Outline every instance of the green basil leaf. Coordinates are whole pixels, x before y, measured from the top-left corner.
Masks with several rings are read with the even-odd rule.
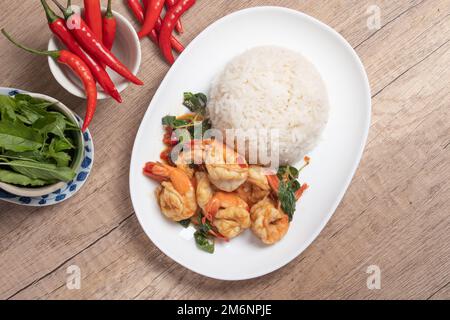
[[[294,167],[287,165],[289,166],[281,166],[279,169],[277,174],[280,179],[284,180],[288,179],[286,180],[298,179],[299,175],[299,170]]]
[[[290,188],[288,184],[281,180],[280,179],[280,183],[278,193],[278,197],[281,204],[281,208],[288,216],[291,222],[296,209],[296,201],[294,191]]]
[[[174,116],[168,116],[170,115],[163,117],[162,120],[162,125],[168,126],[172,127],[173,123],[176,119],[176,117]]]
[[[188,228],[190,225],[191,221],[190,219],[186,219],[186,220],[179,221],[179,224],[183,226],[184,228]]]
[[[184,100],[183,105],[189,109],[190,111],[204,116],[206,113],[207,98],[205,94],[201,93],[194,94],[190,92],[185,92],[184,95]]]
[[[194,237],[198,248],[208,253],[213,254],[215,248],[214,241],[205,235],[204,233],[197,231],[196,233],[195,231]]]
[[[301,185],[298,180],[293,180],[289,183],[289,187],[293,190],[294,193],[299,189],[301,188]]]
[[[44,140],[41,134],[37,131],[17,121],[13,123],[1,120],[0,123],[0,147],[5,149],[17,152],[32,151],[40,149],[42,147]]]
[[[166,116],[162,119],[162,123],[163,125],[171,127],[173,129],[177,129],[182,127],[187,126],[191,123],[187,122],[189,121],[178,119],[174,116]]]
[[[0,181],[6,183],[23,186],[42,186],[53,183],[53,181],[47,181],[39,179],[33,179],[21,174],[12,171],[0,169]]]
[[[203,216],[201,212],[198,212],[197,217],[198,229],[201,233],[206,234],[207,234],[213,229],[212,226],[209,221],[205,221],[205,223],[203,223]]]
[[[47,163],[41,163],[29,161],[19,160],[13,160],[5,165],[8,165],[17,172],[33,179],[49,180],[54,181],[54,180],[67,182],[72,180],[76,174],[71,168],[65,167],[57,167],[56,165]],[[1,163],[0,162],[0,166],[4,165],[6,164]]]

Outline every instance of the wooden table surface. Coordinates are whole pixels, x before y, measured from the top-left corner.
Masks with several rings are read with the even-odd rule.
[[[347,193],[328,225],[309,248],[285,267],[261,278],[240,282],[226,282],[209,279],[185,269],[160,252],[145,235],[134,214],[129,194],[128,175],[131,150],[139,124],[156,89],[168,70],[155,47],[147,40],[142,42],[143,58],[140,76],[147,84],[143,87],[130,86],[123,94],[125,104],[119,108],[109,102],[101,102],[92,129],[96,150],[96,161],[90,179],[77,196],[60,205],[47,208],[28,208],[0,202],[0,299],[241,299],[354,299],[410,298],[431,299],[450,299],[450,0],[249,0],[199,0],[195,8],[184,16],[186,32],[180,39],[187,44],[207,26],[221,17],[242,8],[260,5],[280,5],[300,10],[328,24],[342,34],[356,50],[365,65],[372,88],[373,118],[367,146],[360,166]],[[16,87],[53,96],[78,112],[83,113],[83,101],[64,91],[53,78],[44,59],[21,52],[0,38],[0,86]],[[39,1],[25,0],[0,3],[0,21],[12,34],[31,46],[45,48],[49,33]],[[73,264],[81,267],[81,290],[69,290],[66,285],[67,268]],[[366,269],[372,264],[381,269],[381,289],[368,290]],[[114,3],[117,11],[132,19],[122,0]],[[381,27],[373,29],[373,14],[377,12],[378,5]]]

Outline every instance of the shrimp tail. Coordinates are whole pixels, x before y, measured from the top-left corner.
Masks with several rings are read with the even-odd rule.
[[[220,209],[220,205],[221,205],[220,201],[217,197],[213,197],[207,204],[205,207],[205,211],[206,215],[202,218],[206,221],[207,220],[211,222],[213,221],[215,215],[218,211]]]
[[[152,162],[148,162],[145,166],[143,171],[144,175],[156,181],[161,182],[168,181],[169,179],[169,175],[167,171],[160,163]]]

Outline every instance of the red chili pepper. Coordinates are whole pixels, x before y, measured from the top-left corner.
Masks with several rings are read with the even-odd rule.
[[[309,185],[307,185],[306,183],[302,185],[295,193],[295,197],[297,201],[300,199],[303,194],[309,187]]]
[[[195,4],[196,0],[179,0],[178,3],[167,12],[164,18],[162,27],[160,33],[159,40],[159,44],[162,52],[167,61],[171,64],[173,64],[175,60],[171,48],[171,44],[170,39],[176,23],[182,15],[185,12]]]
[[[176,52],[180,53],[184,51],[184,46],[172,35],[170,39],[171,45]],[[160,32],[162,25],[163,22],[161,18],[158,18],[158,19],[155,26],[155,30],[158,32]],[[158,43],[158,40],[155,42]]]
[[[175,29],[176,31],[181,34],[185,32],[184,31],[181,21],[181,19],[180,19],[176,22]],[[166,6],[168,10],[174,6],[175,6],[178,0],[166,0]]]
[[[174,148],[168,147],[160,154],[160,159],[170,164],[170,165],[173,164],[171,157],[172,156],[170,156],[173,149]]]
[[[87,98],[87,105],[86,114],[82,130],[84,132],[88,127],[93,118],[96,109],[97,101],[97,89],[95,80],[87,65],[83,61],[83,60],[76,55],[66,50],[52,51],[39,51],[24,46],[15,41],[3,28],[1,31],[9,41],[10,41],[15,45],[20,48],[31,53],[39,55],[49,56],[56,60],[60,63],[69,66],[77,75],[82,81],[84,86]]]
[[[127,3],[129,7],[133,13],[138,22],[142,24],[144,21],[144,9],[139,1],[140,0],[127,0]],[[149,35],[150,38],[154,43],[158,44],[158,36],[157,31],[161,30],[162,25],[162,21],[159,17],[156,23],[155,27]],[[184,46],[173,36],[171,38],[171,42],[172,46],[176,51],[180,53],[184,50]],[[144,1],[144,6],[146,2],[147,1]]]
[[[126,79],[138,85],[143,85],[143,82],[139,79],[109,50],[96,38],[84,20],[79,14],[76,15],[70,8],[66,9],[56,0],[52,1],[63,11],[66,21],[70,18],[76,19],[76,20],[80,25],[72,29],[68,27],[71,32],[78,42],[83,48],[87,52],[100,62],[106,65]]]
[[[143,5],[144,9],[145,12],[144,13],[147,11],[148,5],[150,0],[142,0]]]
[[[99,41],[102,41],[103,37],[102,24],[102,20],[101,7],[100,0],[84,0],[85,15],[85,19],[87,24]]]
[[[280,183],[279,179],[277,175],[267,175],[267,179],[270,186],[274,193],[278,195],[279,189],[279,183]]]
[[[117,27],[117,21],[112,11],[112,0],[108,0],[108,4],[106,13],[104,17],[103,18],[103,43],[107,49],[111,51],[112,50],[115,39]]]
[[[112,80],[106,71],[93,59],[86,54],[66,27],[64,20],[56,15],[50,8],[45,0],[40,0],[43,6],[48,20],[49,27],[54,34],[61,40],[68,50],[80,57],[88,66],[96,80],[103,89],[103,90],[120,103],[122,102],[122,99]]]
[[[156,22],[159,17],[160,17],[162,10],[163,9],[165,0],[151,0],[148,2],[148,6],[145,13],[145,17],[144,22],[141,29],[138,33],[139,38],[142,38],[150,34],[155,27]]]
[[[139,1],[140,0],[127,0],[128,7],[130,8],[133,13],[135,17],[141,25],[144,23],[145,15],[144,9]],[[150,39],[154,42],[157,43],[158,41],[158,37],[157,33],[155,29],[153,29],[149,35]]]

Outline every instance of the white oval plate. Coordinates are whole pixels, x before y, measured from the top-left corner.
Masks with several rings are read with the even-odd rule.
[[[285,265],[305,250],[320,233],[338,206],[358,166],[368,134],[371,112],[371,97],[369,84],[363,65],[355,52],[342,36],[326,25],[309,16],[293,10],[279,7],[257,7],[236,12],[221,19],[204,30],[189,46],[172,67],[157,91],[146,113],[136,138],[130,169],[130,191],[136,214],[144,230],[157,247],[174,260],[193,271],[212,278],[227,280],[242,280],[265,275]],[[314,64],[321,74],[328,90],[331,108],[330,119],[320,144],[310,155],[312,159],[311,165],[302,173],[301,180],[311,186],[297,206],[297,210],[288,233],[283,240],[272,246],[264,246],[250,231],[226,244],[217,243],[215,252],[212,256],[197,249],[189,231],[163,217],[155,200],[154,191],[157,185],[141,174],[145,162],[158,160],[163,147],[161,140],[163,133],[161,118],[167,114],[178,115],[185,113],[186,109],[181,105],[183,91],[208,92],[212,80],[232,58],[248,49],[260,45],[277,45],[299,51]]]

